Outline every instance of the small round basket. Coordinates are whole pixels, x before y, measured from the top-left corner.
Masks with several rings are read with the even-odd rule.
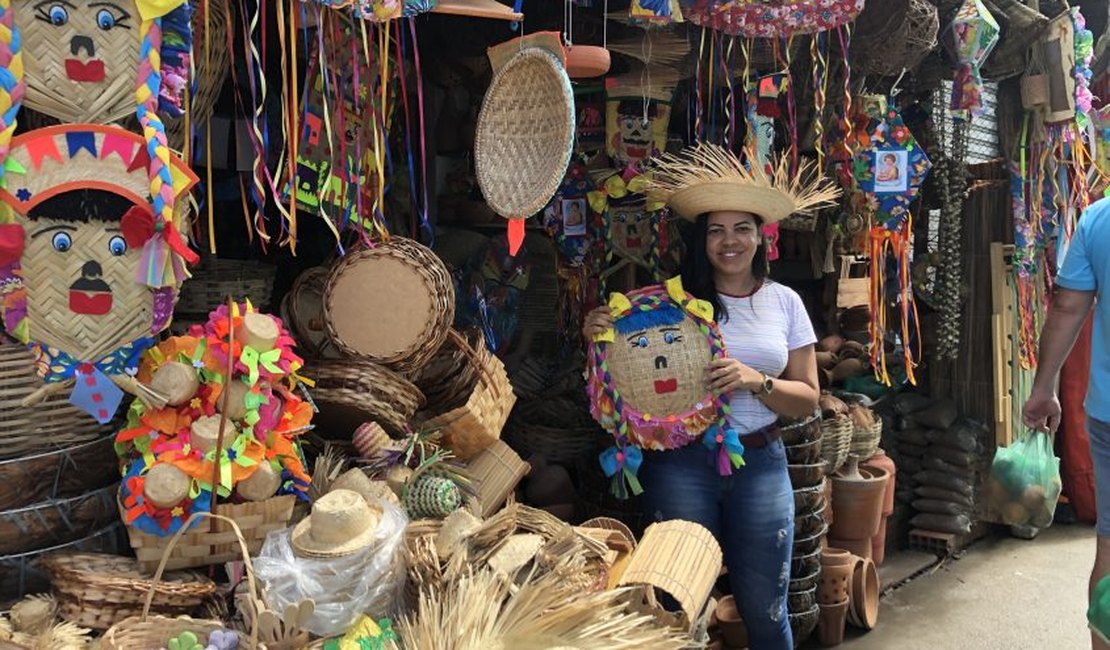
[[[431,250],[415,241],[393,236],[389,241],[348,255],[333,269],[325,287],[324,308],[326,326],[330,337],[345,354],[369,360],[400,372],[416,370],[429,361],[441,347],[454,320],[455,304],[454,286],[446,266]]]
[[[840,414],[822,421],[821,455],[828,465],[827,473],[836,472],[846,461],[850,451],[854,426],[851,419],[845,414]]]
[[[541,48],[524,48],[495,73],[479,113],[475,141],[475,163],[477,179],[485,200],[494,211],[506,218],[526,218],[542,210],[554,194],[562,181],[573,149],[575,115],[573,91],[565,67],[555,55]]]
[[[45,556],[39,564],[49,576],[64,619],[81,626],[102,630],[127,617],[141,615],[144,601],[148,591],[153,591],[152,609],[158,614],[172,616],[193,614],[216,593],[216,583],[195,572],[179,572],[168,574],[161,582],[154,582],[144,575],[135,560],[121,556],[87,553],[59,553]]]
[[[299,352],[306,358],[324,356],[325,350],[331,347],[324,318],[324,293],[329,272],[327,268],[314,266],[299,275],[282,301],[280,308],[282,319],[293,335],[297,343]],[[336,352],[333,347],[330,352]]]

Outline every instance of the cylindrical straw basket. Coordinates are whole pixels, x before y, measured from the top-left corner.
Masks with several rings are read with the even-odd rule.
[[[940,23],[937,7],[926,0],[889,0],[885,2],[871,2],[866,4],[856,20],[849,51],[852,68],[868,74],[894,76],[915,68],[937,44]]]
[[[83,553],[59,553],[45,556],[39,564],[49,576],[63,618],[78,625],[98,630],[106,630],[114,624],[128,617],[141,615],[144,601],[148,591],[153,591],[152,609],[157,615],[174,616],[195,614],[205,601],[215,595],[217,587],[213,581],[195,572],[177,572],[168,574],[159,583],[143,576],[135,559],[114,555]]]
[[[214,518],[211,528],[203,524],[172,537],[162,537],[145,533],[131,526],[127,527],[129,540],[141,570],[150,574],[163,562],[165,569],[172,570],[216,565],[238,559],[240,541],[242,537],[249,553],[259,553],[268,533],[285,527],[292,516],[295,503],[295,495],[283,495],[260,501],[219,505],[219,515]],[[126,516],[122,503],[119,507],[121,517]]]
[[[720,574],[723,558],[722,550],[710,531],[695,523],[681,520],[672,520],[653,524],[648,527],[620,581],[619,586],[642,585],[663,590],[679,603],[685,616],[685,624],[690,625],[697,620]],[[649,604],[655,598],[650,588],[647,594]]]
[[[51,500],[74,497],[94,491],[110,484],[119,477],[117,457],[114,448],[114,434],[110,433],[93,441],[70,445],[24,457],[0,461],[0,485],[5,486],[0,492],[0,509],[12,510]]]
[[[100,642],[100,650],[134,650],[167,647],[170,640],[187,631],[195,633],[203,647],[207,642],[208,635],[225,627],[221,621],[194,619],[186,616],[170,617],[150,614],[157,587],[161,583],[163,574],[176,552],[175,546],[183,537],[187,537],[190,526],[203,517],[212,519],[235,540],[232,545],[237,547],[237,553],[230,553],[230,559],[241,559],[244,563],[251,596],[256,600],[261,599],[251,563],[248,544],[234,519],[205,512],[198,512],[193,514],[182,528],[168,541],[162,561],[158,564],[140,615],[124,619],[108,629]],[[261,650],[258,640],[258,628],[256,620],[247,639],[240,635],[238,648],[242,650]]]
[[[115,496],[118,486],[114,484],[85,494],[61,499],[53,499],[16,509],[0,511],[0,555],[11,555],[66,543],[85,536],[116,521],[118,515],[115,503]]]
[[[44,402],[32,407],[23,407],[20,402],[42,386],[42,381],[35,371],[33,354],[24,346],[0,339],[0,414],[0,458],[17,458],[42,451],[90,442],[113,430],[110,426],[102,426],[86,413],[71,405],[65,392],[51,394]]]
[[[346,354],[366,359],[400,372],[416,370],[430,360],[446,339],[455,314],[454,285],[445,264],[428,248],[415,241],[393,236],[389,241],[349,254],[332,269],[324,293],[325,324],[332,341]]]
[[[488,517],[499,509],[530,469],[530,465],[522,460],[504,441],[497,440],[468,462],[467,468],[475,484],[477,498],[471,500],[471,511],[483,518]]]
[[[368,421],[378,422],[393,438],[400,438],[405,434],[413,417],[425,400],[424,396],[416,386],[399,374],[369,361],[345,359],[341,360],[319,360],[306,367],[303,374],[317,382],[311,394],[320,411],[316,421],[318,429],[332,435],[349,438],[360,425]]]
[[[881,418],[870,426],[862,427],[854,427],[851,440],[849,453],[859,457],[861,461],[868,459],[875,454],[880,444],[883,428],[883,424]]]
[[[212,310],[226,303],[229,295],[235,296],[242,300],[249,300],[258,311],[267,311],[270,305],[277,267],[254,261],[223,259],[210,256],[204,258],[192,271],[192,277],[182,285],[179,300],[175,308],[175,314],[180,314],[184,320],[198,319],[203,322]]]
[[[822,421],[821,455],[828,465],[826,473],[831,473],[840,469],[846,461],[850,451],[854,426],[851,419],[845,414],[840,414]]]
[[[470,459],[500,439],[501,432],[517,399],[502,362],[483,345],[474,348],[459,334],[452,332],[452,340],[457,347],[464,352],[463,363],[472,370],[468,396],[462,404],[443,403],[435,410],[436,414],[422,424],[425,430],[438,430],[443,433],[446,445],[461,459]]]

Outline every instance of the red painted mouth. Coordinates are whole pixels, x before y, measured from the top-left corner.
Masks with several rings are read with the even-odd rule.
[[[655,392],[661,395],[675,392],[678,388],[678,383],[676,378],[665,380],[655,380],[654,384]]]
[[[626,146],[626,152],[629,158],[638,159],[645,159],[648,155],[648,151],[645,147]]]
[[[642,242],[640,237],[633,238],[626,238],[626,245],[628,248],[635,249],[640,247]]]
[[[69,293],[69,307],[72,312],[82,315],[105,315],[111,311],[113,304],[113,295],[109,292],[88,292],[71,289]]]
[[[65,64],[66,74],[70,80],[80,82],[96,83],[104,81],[106,75],[104,61],[97,59],[93,59],[85,62],[75,59],[66,59]]]

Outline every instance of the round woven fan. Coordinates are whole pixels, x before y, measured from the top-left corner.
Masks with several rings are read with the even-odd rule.
[[[455,300],[454,288],[447,268],[430,249],[414,241],[394,236],[386,243],[349,255],[334,268],[325,288],[324,299],[325,320],[329,335],[339,348],[348,354],[365,358],[402,372],[419,368],[436,353],[446,338],[454,318]]]
[[[547,50],[533,47],[524,49],[514,56],[495,74],[485,98],[478,118],[475,146],[475,163],[478,182],[486,201],[495,212],[508,219],[526,218],[543,209],[560,185],[571,156],[574,136],[574,104],[573,93],[567,73],[559,59]]]

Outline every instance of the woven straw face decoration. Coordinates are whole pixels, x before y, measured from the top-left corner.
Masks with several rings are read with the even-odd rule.
[[[626,205],[610,204],[609,231],[608,235],[615,251],[622,256],[645,261],[650,254],[655,237],[653,222],[654,213],[646,212],[643,200]]]
[[[630,98],[615,97],[611,94],[607,101],[606,128],[608,143],[608,153],[614,164],[620,167],[639,163],[652,156],[654,152],[664,150],[667,130],[669,124],[671,108],[669,103],[651,99],[646,104],[642,97]]]
[[[110,122],[129,115],[135,111],[135,87],[140,58],[139,11],[134,0],[91,1],[87,0],[14,0],[15,21],[21,31],[27,87],[25,100],[26,106],[65,121]]]
[[[154,290],[138,281],[137,275],[145,255],[144,245],[156,229],[147,194],[146,147],[142,137],[115,127],[81,124],[46,128],[21,135],[13,140],[6,188],[0,191],[0,198],[13,207],[16,221],[3,227],[8,237],[22,241],[21,250],[12,249],[6,265],[0,266],[0,304],[9,333],[25,342],[33,341],[82,361],[96,362],[130,342],[155,334],[169,325],[177,287]],[[197,179],[183,162],[174,158],[175,192],[184,195]],[[178,202],[182,219],[188,202]]]

